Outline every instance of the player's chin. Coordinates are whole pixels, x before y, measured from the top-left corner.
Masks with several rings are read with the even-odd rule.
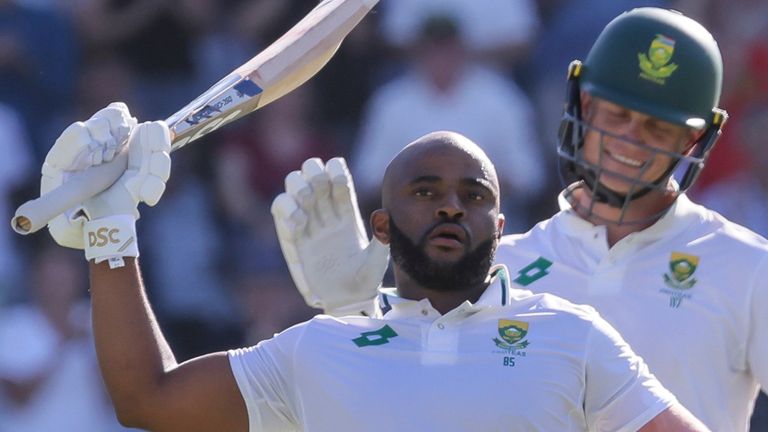
[[[466,247],[463,243],[447,244],[428,242],[425,252],[432,261],[439,264],[453,264],[461,260],[466,255],[467,251]]]
[[[604,174],[600,176],[599,181],[603,186],[619,194],[627,194],[632,190],[637,190],[638,186],[638,180],[632,178],[632,173],[622,174],[621,175],[604,173]]]

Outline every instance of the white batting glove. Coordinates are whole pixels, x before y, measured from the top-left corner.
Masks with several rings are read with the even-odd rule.
[[[388,264],[389,248],[374,238],[369,243],[359,211],[353,182],[344,158],[332,158],[325,165],[318,157],[304,161],[301,171],[291,172],[286,178],[286,191],[275,198],[271,208],[280,244],[290,272],[295,284],[309,306],[324,309],[326,313],[337,316],[371,310],[373,302]]]
[[[135,221],[140,217],[137,207],[141,201],[152,207],[158,202],[165,190],[165,184],[169,177],[171,164],[170,157],[171,141],[168,126],[163,121],[140,123],[133,131],[128,141],[128,161],[126,171],[110,188],[83,203],[80,213],[84,214],[87,221],[83,225],[83,239],[86,259],[98,262],[109,259],[110,268],[123,266],[122,256],[138,257],[139,253],[136,237]]]
[[[73,174],[112,159],[117,152],[128,152],[128,165],[126,171],[110,188],[52,220],[48,225],[49,231],[56,242],[63,246],[86,250],[86,258],[100,261],[113,257],[138,256],[135,234],[135,221],[139,216],[137,206],[140,201],[152,205],[157,203],[165,189],[165,184],[170,172],[170,136],[167,126],[161,122],[151,122],[136,126],[136,121],[130,117],[124,104],[112,104],[83,123],[75,123],[66,129],[48,153],[42,171],[41,190],[43,194],[67,181]]]
[[[124,103],[116,102],[95,113],[87,122],[76,122],[67,127],[57,139],[47,155],[41,170],[41,195],[59,187],[75,174],[89,167],[112,161],[117,154],[124,150],[129,135],[137,123]],[[74,213],[81,208],[78,206],[55,218],[48,224],[49,230],[55,241],[62,246],[83,250],[82,221],[74,222],[77,217]]]

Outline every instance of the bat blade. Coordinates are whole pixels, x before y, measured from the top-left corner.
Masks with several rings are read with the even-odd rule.
[[[329,61],[347,35],[376,4],[379,0],[324,0],[286,33],[260,53],[226,76],[188,104],[165,120],[171,132],[172,140],[172,152],[232,121],[256,110],[285,95],[311,78]],[[35,232],[45,226],[51,219],[109,187],[120,177],[127,167],[127,154],[121,153],[110,163],[88,169],[60,187],[22,205],[17,210],[11,222],[13,230],[23,235]]]

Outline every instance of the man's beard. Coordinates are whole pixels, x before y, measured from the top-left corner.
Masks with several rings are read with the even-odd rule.
[[[454,263],[442,263],[434,261],[426,253],[426,245],[429,235],[436,226],[445,223],[457,223],[447,219],[439,222],[425,232],[417,244],[410,240],[397,226],[390,216],[389,226],[390,230],[390,254],[395,264],[415,281],[423,287],[435,291],[458,291],[478,286],[485,281],[493,261],[498,239],[496,234],[481,243],[473,250],[467,252],[464,256]]]

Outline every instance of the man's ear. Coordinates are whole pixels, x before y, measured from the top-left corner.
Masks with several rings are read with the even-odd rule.
[[[383,209],[379,209],[372,212],[370,219],[373,235],[375,237],[383,244],[388,245],[390,241],[390,228],[389,226],[390,216],[388,211]]]
[[[706,130],[691,130],[687,132],[687,137],[686,135],[687,142],[684,148],[680,153],[686,156],[690,156],[694,151],[697,145],[704,134]]]
[[[580,101],[579,99],[580,105],[581,115],[583,119],[588,117],[593,104],[593,99],[591,95],[582,89],[580,92]]]
[[[497,238],[499,239],[501,238],[503,234],[503,230],[505,222],[505,216],[501,213],[498,214],[497,225]]]

